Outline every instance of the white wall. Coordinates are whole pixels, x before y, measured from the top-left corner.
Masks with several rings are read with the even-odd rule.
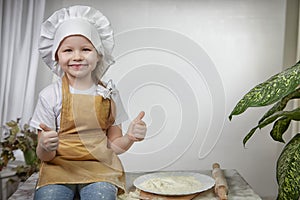
[[[283,145],[272,141],[267,129],[259,131],[249,142],[245,149],[242,144],[242,140],[246,133],[254,126],[265,110],[260,108],[253,109],[229,122],[228,116],[239,99],[255,85],[281,70],[283,65],[286,0],[225,0],[203,1],[189,0],[185,1],[175,0],[163,0],[159,1],[141,0],[86,1],[78,0],[48,0],[46,6],[46,18],[54,11],[61,7],[77,4],[91,5],[99,9],[109,18],[116,33],[116,45],[114,54],[117,62],[109,71],[106,78],[113,78],[119,87],[124,103],[132,119],[141,109],[146,111],[145,121],[149,124],[148,136],[145,141],[138,143],[128,152],[121,156],[126,170],[131,171],[150,170],[211,169],[211,165],[215,162],[219,162],[223,168],[236,168],[260,196],[271,196],[277,194],[277,187],[275,177],[276,160]],[[47,76],[48,70],[43,69],[40,73],[43,77]],[[47,81],[40,80],[40,87],[49,82],[49,77]]]

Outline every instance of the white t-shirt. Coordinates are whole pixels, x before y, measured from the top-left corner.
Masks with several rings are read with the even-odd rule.
[[[59,80],[43,89],[40,93],[36,107],[32,118],[29,125],[37,129],[40,129],[39,124],[43,123],[53,130],[59,131],[60,127],[60,122],[62,103],[62,82],[60,78]],[[70,93],[75,94],[100,95],[106,98],[111,98],[115,102],[116,110],[116,117],[115,121],[113,125],[118,125],[122,123],[128,119],[127,113],[126,113],[120,98],[119,93],[115,88],[115,87],[111,80],[107,83],[103,83],[106,85],[106,88],[100,85],[94,85],[90,88],[86,90],[77,90],[69,86],[70,90]]]

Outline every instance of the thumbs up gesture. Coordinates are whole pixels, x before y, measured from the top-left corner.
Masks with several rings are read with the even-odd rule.
[[[39,140],[39,144],[44,150],[48,152],[55,151],[57,150],[59,142],[58,133],[50,128],[46,125],[42,123],[41,125],[40,123],[40,127],[42,130],[41,134],[40,132]]]
[[[135,141],[142,141],[145,137],[147,129],[146,124],[142,119],[144,117],[145,113],[144,111],[141,111],[137,117],[131,122],[128,128],[127,134],[130,140]]]

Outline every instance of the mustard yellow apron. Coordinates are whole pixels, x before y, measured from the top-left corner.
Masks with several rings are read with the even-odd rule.
[[[39,178],[37,188],[50,184],[80,184],[104,181],[109,182],[115,185],[119,188],[119,193],[124,192],[125,188],[125,177],[123,167],[117,155],[110,149],[106,146],[108,141],[106,135],[108,129],[114,121],[113,113],[111,109],[111,105],[112,101],[103,98],[99,96],[76,94],[70,94],[68,80],[65,75],[62,79],[62,104],[60,128],[59,133],[59,145],[54,159],[48,162],[42,162],[39,174]]]

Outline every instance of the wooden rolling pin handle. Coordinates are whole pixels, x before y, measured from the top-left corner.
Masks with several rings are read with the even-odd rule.
[[[217,194],[218,194],[220,200],[227,200],[228,199],[227,194],[227,190],[225,186],[219,186],[217,190]]]
[[[213,165],[213,169],[218,168],[220,168],[220,165],[218,163],[214,163]]]
[[[220,170],[220,165],[218,163],[214,163],[213,165],[213,169],[212,173],[213,177],[214,178],[216,183],[215,184],[215,192],[221,200],[226,200],[229,198],[227,197],[228,189],[227,182],[225,177],[221,169]]]

